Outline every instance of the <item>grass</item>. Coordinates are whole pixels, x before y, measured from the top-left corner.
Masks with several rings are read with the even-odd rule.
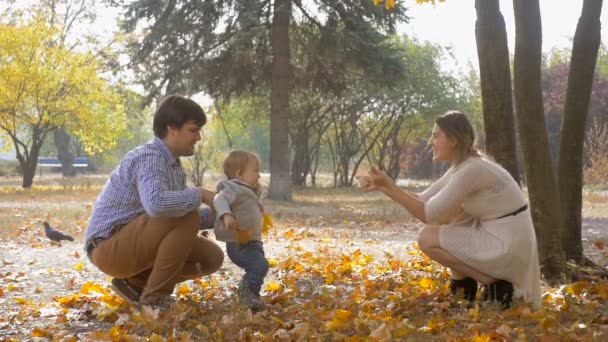
[[[0,226],[0,237],[6,237],[14,234],[16,230],[28,224],[33,226],[40,225],[43,220],[50,216],[52,224],[76,236],[83,233],[96,198],[108,176],[82,175],[72,178],[65,178],[55,175],[49,175],[41,178],[37,177],[34,186],[30,189],[21,189],[19,177],[13,177],[0,179],[0,215],[4,218]],[[321,223],[336,224],[355,221],[359,222],[382,221],[388,223],[401,223],[413,220],[406,210],[380,193],[365,193],[357,188],[307,188],[294,191],[292,202],[275,201],[264,198],[263,203],[267,212],[278,220],[305,220],[312,224]],[[608,196],[590,191],[584,191],[583,216],[594,218],[608,216]],[[218,177],[208,177],[208,185]],[[413,188],[412,191],[420,191],[420,188]],[[264,184],[268,184],[267,179],[263,179]]]

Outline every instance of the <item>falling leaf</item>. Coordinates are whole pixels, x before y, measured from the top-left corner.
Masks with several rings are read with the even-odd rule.
[[[262,231],[265,235],[266,234],[270,231],[271,228],[275,228],[275,224],[274,223],[271,215],[269,214],[264,214],[263,217]]]
[[[82,271],[83,267],[84,269],[84,264],[85,263],[81,262],[77,264],[72,268],[77,271]]]
[[[386,0],[385,3],[385,9],[389,10],[390,9],[391,9],[395,7],[395,1],[393,0]]]

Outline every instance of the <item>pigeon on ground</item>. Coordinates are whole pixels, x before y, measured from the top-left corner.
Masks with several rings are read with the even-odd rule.
[[[43,222],[45,230],[46,235],[50,240],[60,242],[58,241],[65,240],[74,241],[74,237],[64,234],[61,232],[52,228],[47,221]]]

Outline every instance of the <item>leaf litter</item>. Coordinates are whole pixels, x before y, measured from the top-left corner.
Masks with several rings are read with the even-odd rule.
[[[608,282],[598,278],[554,287],[543,286],[542,308],[534,312],[526,303],[516,302],[513,308],[503,311],[488,303],[477,303],[470,309],[450,295],[448,285],[449,273],[420,252],[414,241],[419,225],[394,226],[384,221],[346,221],[336,224],[295,220],[284,220],[266,224],[265,249],[271,268],[263,288],[263,298],[267,309],[257,313],[241,308],[236,300],[237,284],[242,272],[227,259],[221,270],[211,276],[179,284],[174,293],[175,303],[166,311],[145,307],[131,307],[109,289],[110,279],[95,268],[82,253],[82,236],[75,242],[52,243],[42,237],[40,225],[42,217],[28,217],[5,238],[1,239],[0,304],[0,335],[5,341],[28,340],[184,341],[214,340],[231,341],[395,341],[443,340],[458,341],[564,340],[599,341],[608,339]],[[602,240],[592,243],[605,254]]]

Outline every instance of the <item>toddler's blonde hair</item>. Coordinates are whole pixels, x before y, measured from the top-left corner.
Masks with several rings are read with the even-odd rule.
[[[242,150],[232,150],[225,159],[223,163],[223,170],[225,175],[228,179],[232,179],[237,177],[237,173],[241,170],[241,173],[250,162],[254,161],[260,164],[258,156],[251,152]]]

